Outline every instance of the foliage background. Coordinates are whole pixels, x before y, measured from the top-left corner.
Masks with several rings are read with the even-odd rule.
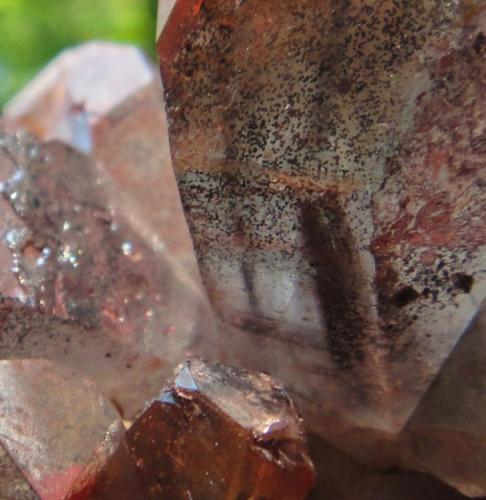
[[[0,0],[0,107],[63,48],[75,45],[91,39],[102,39],[134,43],[145,49],[150,55],[154,55],[156,12],[157,0]]]

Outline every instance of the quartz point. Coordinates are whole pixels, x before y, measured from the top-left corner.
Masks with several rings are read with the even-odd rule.
[[[158,398],[150,403],[128,431],[128,443],[142,483],[146,492],[146,498],[221,499],[262,498],[280,500],[305,498],[314,481],[314,469],[308,455],[303,425],[294,405],[281,385],[265,374],[256,374],[198,360],[191,360],[182,366],[172,388],[163,391]]]
[[[171,374],[176,366],[194,351],[201,353],[211,342],[210,317],[203,292],[192,279],[179,273],[159,245],[146,238],[136,221],[129,218],[125,212],[116,210],[110,200],[117,195],[112,185],[107,186],[94,159],[60,142],[39,143],[23,133],[1,135],[0,149],[0,358],[44,358],[70,366],[93,379],[126,419],[138,413],[145,403],[160,391],[160,381]],[[207,332],[207,343],[198,349],[201,332]]]
[[[485,178],[486,72],[485,55],[486,12],[482,1],[411,0],[398,2],[306,0],[287,2],[245,0],[159,0],[158,49],[165,95],[173,164],[203,279],[225,335],[221,340],[226,363],[266,371],[283,382],[298,405],[310,430],[360,459],[386,467],[399,463],[399,436],[485,297]]]
[[[93,383],[80,377],[77,372],[44,360],[2,360],[0,364],[0,384],[2,395],[0,402],[0,466],[3,473],[0,479],[0,498],[20,500],[40,499],[45,500],[124,499],[129,500],[141,498],[132,462],[128,453],[123,423],[113,406],[102,397]]]

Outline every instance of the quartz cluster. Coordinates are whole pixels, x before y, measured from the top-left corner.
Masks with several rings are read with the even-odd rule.
[[[6,106],[3,121],[8,132],[0,138],[0,325],[0,359],[40,357],[62,362],[92,378],[126,418],[132,418],[148,400],[160,391],[160,381],[170,376],[177,365],[193,353],[210,356],[214,330],[206,297],[201,285],[171,166],[159,79],[150,64],[137,48],[97,42],[84,45],[61,54],[22,92]],[[37,139],[16,131],[19,127],[36,135]]]
[[[478,318],[486,288],[485,174],[486,112],[486,10],[484,0],[333,1],[329,0],[261,1],[255,0],[159,0],[158,50],[165,94],[172,157],[183,204],[193,239],[203,280],[225,336],[220,340],[227,363],[266,371],[283,381],[302,411],[309,430],[361,460],[382,467],[407,467],[430,472],[470,496],[486,495],[484,372],[482,365],[484,322]]]
[[[455,500],[486,495],[486,341],[485,260],[486,8],[483,0],[292,0],[159,0],[158,47],[165,97],[155,69],[137,48],[96,41],[64,52],[5,107],[0,136],[0,498],[7,500],[134,500],[167,498],[177,500],[303,500]],[[179,365],[174,384],[167,384]]]
[[[5,108],[0,144],[0,494],[1,500],[143,500],[151,498],[238,500],[242,498],[303,499],[315,482],[314,468],[308,454],[303,421],[283,387],[267,375],[247,372],[196,360],[184,364],[173,387],[160,392],[178,364],[192,353],[217,355],[217,336],[205,292],[201,284],[171,165],[161,89],[154,69],[136,48],[92,42],[63,54]]]
[[[0,403],[0,497],[5,500],[71,500],[224,499],[257,498],[303,500],[315,480],[314,468],[308,456],[303,424],[285,390],[267,375],[253,374],[195,360],[183,366],[172,389],[167,389],[144,410],[127,432],[117,411],[98,391],[95,385],[71,370],[44,360],[0,360],[0,385],[2,392]]]

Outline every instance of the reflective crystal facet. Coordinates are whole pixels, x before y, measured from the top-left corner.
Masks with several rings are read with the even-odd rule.
[[[11,477],[2,475],[0,479],[0,498],[56,500],[120,499],[133,500],[141,497],[125,440],[125,429],[116,410],[100,394],[92,382],[87,381],[71,370],[43,360],[12,360],[0,362],[0,465]],[[14,462],[19,470],[14,474],[11,467]],[[18,475],[21,470],[23,479]]]
[[[392,465],[398,461],[396,439],[466,328],[485,293],[484,146],[486,117],[485,48],[486,12],[482,1],[407,0],[398,2],[306,0],[287,2],[245,0],[161,0],[158,47],[167,107],[172,155],[183,203],[197,252],[202,276],[226,334],[224,348],[228,362],[267,371],[285,382],[312,430],[364,460]]]
[[[182,367],[173,388],[165,391],[147,407],[128,431],[128,441],[140,478],[146,489],[147,498],[225,499],[262,498],[278,500],[303,499],[314,482],[314,468],[308,456],[302,422],[294,406],[284,389],[267,375],[250,373],[226,367],[219,364],[212,365],[194,359]]]

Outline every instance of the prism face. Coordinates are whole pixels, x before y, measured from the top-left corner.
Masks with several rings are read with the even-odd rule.
[[[467,500],[467,498],[449,486],[432,477],[422,473],[407,471],[389,470],[382,472],[366,466],[312,435],[309,438],[310,453],[315,464],[318,478],[316,486],[309,495],[308,500],[336,499],[343,500],[462,500]]]
[[[194,347],[200,332],[209,330],[210,315],[203,294],[194,281],[183,275],[142,231],[136,220],[126,219],[127,211],[115,210],[110,200],[116,193],[112,183],[105,188],[104,179],[91,159],[59,143],[39,144],[21,136],[4,136],[6,154],[0,166],[0,178],[2,182],[0,259],[5,263],[0,280],[0,295],[20,301],[4,301],[0,308],[0,319],[3,331],[0,353],[3,358],[41,356],[73,366],[95,379],[106,395],[112,399],[127,418],[135,415],[160,389],[158,385],[186,355],[186,351]]]
[[[284,382],[298,402],[311,429],[337,443],[338,435],[366,428],[391,440],[402,428],[477,309],[475,304],[484,294],[484,247],[486,236],[477,217],[470,225],[468,214],[479,214],[484,205],[479,193],[484,161],[479,153],[484,119],[482,47],[476,41],[485,25],[484,12],[477,2],[348,2],[338,6],[326,0],[299,0],[292,2],[209,0],[202,2],[176,2],[160,34],[158,45],[166,99],[173,162],[204,282],[227,335],[222,341],[227,363],[266,370]],[[438,112],[446,98],[448,114]]]
[[[0,385],[2,389],[2,399],[0,403],[0,443],[15,462],[32,487],[42,499],[50,500],[74,498],[108,498],[109,491],[103,488],[106,475],[116,471],[120,475],[110,480],[119,484],[120,491],[126,490],[135,494],[136,479],[133,475],[132,465],[129,461],[124,442],[124,427],[116,411],[98,392],[94,384],[83,379],[76,373],[66,368],[42,360],[0,361]],[[100,492],[98,497],[89,495],[95,491]],[[138,498],[127,495],[119,498]]]
[[[404,460],[435,475],[444,481],[454,486],[464,494],[473,497],[486,496],[486,477],[485,472],[486,452],[486,303],[483,302],[478,313],[442,368],[435,381],[426,393],[403,433],[403,447]]]
[[[174,387],[162,393],[135,422],[128,432],[128,441],[141,480],[150,498],[236,499],[241,498],[297,499],[304,498],[314,482],[314,469],[308,457],[302,423],[285,391],[266,375],[255,375],[218,365],[211,365],[195,360],[182,368]]]

